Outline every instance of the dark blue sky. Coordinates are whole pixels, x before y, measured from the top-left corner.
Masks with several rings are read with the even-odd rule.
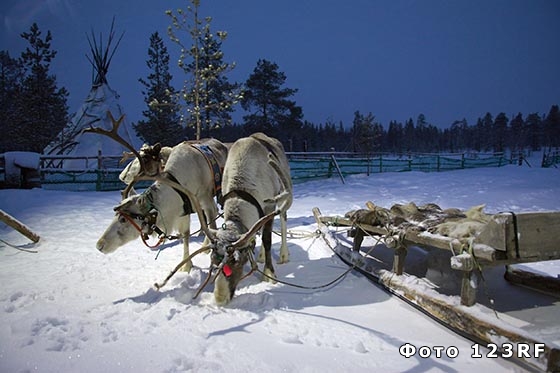
[[[518,112],[546,114],[553,104],[560,104],[560,1],[554,0],[390,0],[292,0],[274,1],[252,0],[202,0],[201,16],[213,16],[212,30],[226,30],[229,36],[223,45],[226,62],[237,62],[237,68],[229,75],[230,81],[244,82],[261,58],[277,63],[287,77],[286,87],[299,89],[294,99],[303,109],[305,119],[317,124],[328,120],[349,125],[356,109],[365,114],[371,111],[386,127],[390,120],[405,121],[423,113],[429,123],[446,128],[455,120],[464,118],[472,125],[488,111],[495,115],[503,111],[510,117]],[[158,30],[166,42],[174,66],[179,50],[165,35],[170,19],[164,13],[166,9],[186,8],[188,1],[48,0],[4,0],[0,6],[0,50],[9,50],[12,56],[18,56],[27,44],[19,35],[36,22],[44,33],[50,29],[53,36],[52,48],[59,51],[51,69],[60,85],[70,91],[70,112],[75,112],[91,88],[91,68],[84,54],[89,52],[86,35],[92,29],[106,35],[114,14],[118,33],[125,30],[125,36],[114,58],[108,75],[109,83],[121,96],[121,102],[130,120],[137,121],[145,107],[138,78],[147,76],[146,60],[150,34]],[[177,72],[175,78],[178,88],[183,77]],[[239,116],[245,113],[238,107]]]

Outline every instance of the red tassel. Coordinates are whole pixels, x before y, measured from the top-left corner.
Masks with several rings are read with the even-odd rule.
[[[224,264],[222,268],[222,270],[225,276],[227,277],[231,276],[232,272],[232,270],[230,266],[226,264]]]

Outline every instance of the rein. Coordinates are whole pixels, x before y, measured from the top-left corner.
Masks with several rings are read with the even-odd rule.
[[[129,215],[119,211],[119,216],[121,216],[127,220],[140,234],[142,241],[148,248],[152,249],[156,248],[162,244],[166,239],[174,239],[180,237],[174,236],[168,236],[163,233],[155,224],[151,227],[149,227],[150,230],[155,231],[159,234],[159,239],[157,243],[151,246],[147,241],[149,234],[148,232],[144,232],[144,230],[136,223],[135,218]]]
[[[271,280],[288,286],[309,290],[316,290],[328,287],[336,283],[345,277],[350,272],[356,268],[356,265],[350,267],[341,274],[332,280],[322,285],[310,286],[306,286],[284,281],[268,275],[261,270],[255,260],[253,250],[249,250],[248,258],[251,266],[249,272],[242,276],[239,282],[250,276],[256,272]],[[209,282],[214,282],[220,272],[225,272],[227,256],[225,256],[218,265],[211,265],[207,276],[203,283],[200,286],[192,299],[196,299]],[[154,286],[158,291],[167,283],[186,262],[196,255],[204,251],[208,250],[209,246],[203,246],[180,262],[168,275],[163,282],[154,284]],[[309,236],[315,239],[321,235],[324,239],[324,234],[318,230],[314,234]],[[327,244],[332,251],[336,251],[327,242]],[[216,274],[213,276],[213,272],[217,270]],[[234,256],[236,251],[241,249],[236,249],[233,254]]]

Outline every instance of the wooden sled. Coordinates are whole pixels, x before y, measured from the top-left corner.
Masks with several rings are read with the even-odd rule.
[[[553,342],[543,341],[517,326],[507,322],[507,317],[497,318],[492,309],[475,303],[477,290],[472,279],[479,266],[490,266],[558,259],[560,254],[554,232],[560,229],[560,212],[517,214],[506,213],[494,215],[466,252],[463,244],[458,240],[448,237],[410,230],[402,236],[400,242],[393,247],[394,251],[392,266],[381,266],[372,258],[360,250],[364,236],[369,235],[386,239],[394,234],[390,227],[364,224],[357,225],[348,218],[337,216],[322,216],[318,208],[313,208],[313,214],[322,232],[336,242],[336,254],[347,264],[353,267],[374,282],[461,335],[483,345],[499,343],[498,347],[510,344],[517,348],[531,346],[533,353],[513,357],[525,364],[543,371],[554,372],[560,371],[560,347]],[[460,297],[443,295],[429,285],[425,280],[406,273],[407,245],[429,246],[432,250],[452,250],[453,254],[450,266],[463,273],[463,278]],[[348,238],[348,245],[342,245],[329,226],[343,228],[342,234],[346,234]],[[542,354],[536,355],[535,345],[544,349]],[[539,239],[544,234],[547,238]]]

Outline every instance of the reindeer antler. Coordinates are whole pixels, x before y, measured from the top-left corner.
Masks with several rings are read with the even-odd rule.
[[[118,130],[120,126],[124,119],[125,115],[124,114],[117,120],[115,120],[111,112],[107,111],[108,115],[112,123],[112,130],[106,130],[102,128],[90,126],[90,128],[86,128],[83,132],[87,132],[101,134],[107,136],[116,141],[123,146],[128,149],[140,160],[141,158],[137,150],[128,142],[118,134]]]
[[[259,219],[251,228],[236,241],[230,246],[233,248],[237,248],[245,246],[248,241],[270,220],[272,219],[282,211],[276,210]]]
[[[106,130],[102,128],[90,126],[90,127],[83,130],[84,133],[95,133],[107,136],[112,139],[116,141],[123,146],[128,149],[135,155],[138,160],[140,164],[140,171],[121,193],[122,195],[122,199],[126,198],[135,183],[140,180],[140,176],[144,173],[145,169],[144,161],[137,150],[127,141],[123,137],[118,134],[119,127],[123,121],[125,116],[124,114],[117,120],[115,120],[111,112],[107,111],[108,116],[112,123],[112,130]]]

